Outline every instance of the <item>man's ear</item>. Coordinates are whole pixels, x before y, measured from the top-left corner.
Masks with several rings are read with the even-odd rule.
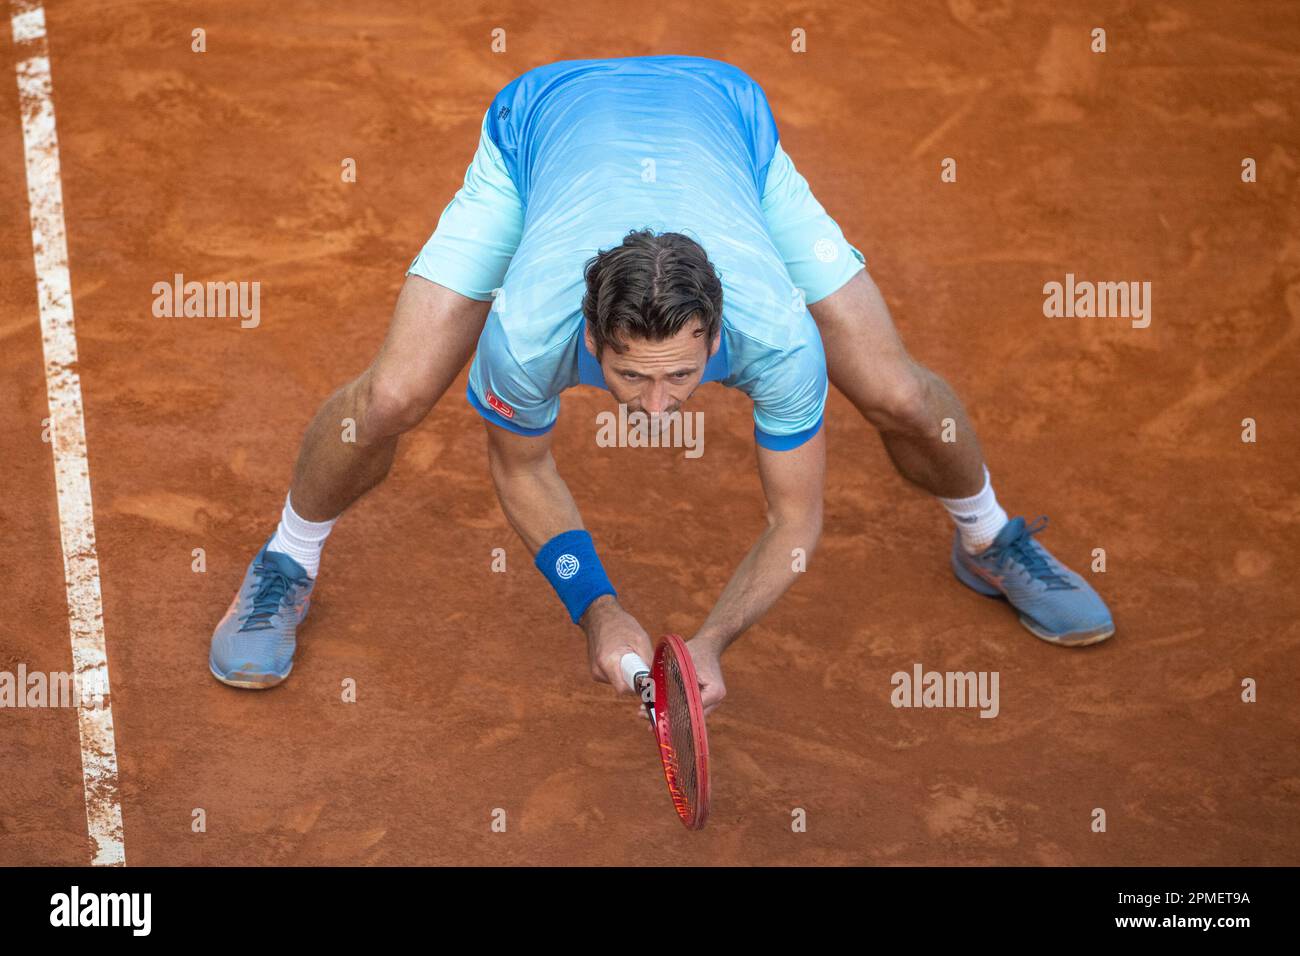
[[[718,351],[720,347],[721,335],[721,326],[715,335],[709,349],[709,358],[712,358]]]
[[[584,340],[587,350],[595,357],[600,358],[597,354],[596,344],[591,332],[588,324],[584,320]]]

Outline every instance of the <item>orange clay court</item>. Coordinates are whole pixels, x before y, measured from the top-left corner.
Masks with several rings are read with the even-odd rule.
[[[108,672],[116,779],[91,785],[92,816],[116,804],[127,864],[800,864],[1295,865],[1300,824],[1300,628],[1295,574],[1300,545],[1300,400],[1300,12],[1290,3],[718,3],[466,6],[381,0],[362,5],[49,1],[44,8]],[[1049,514],[1048,548],[1094,583],[1115,613],[1115,637],[1075,651],[1034,640],[1006,607],[960,587],[946,563],[951,527],[940,507],[896,476],[874,432],[838,392],[829,397],[825,531],[808,573],[726,656],[729,698],[709,723],[714,799],[708,828],[688,834],[672,813],[652,745],[630,702],[591,682],[582,642],[500,511],[487,470],[484,431],[459,378],[423,425],[404,439],[392,476],[341,520],[331,539],[291,680],[267,693],[237,692],[211,678],[208,640],[253,552],[274,528],[303,429],[322,399],[365,366],[381,342],[403,274],[466,174],[486,104],[513,77],[552,60],[659,54],[703,55],[739,65],[767,90],[785,149],[867,262],[912,353],[951,382],[973,414],[1002,502],[1012,514]],[[554,452],[623,600],[653,634],[694,632],[764,519],[746,398],[709,385],[691,407],[708,409],[707,453],[595,447],[590,423],[612,400],[592,388],[568,393]],[[43,351],[18,82],[29,50],[3,29],[0,98],[0,437],[0,671],[70,672],[73,653]],[[0,864],[85,865],[95,858],[76,708],[0,709]],[[998,672],[1001,713],[892,707],[891,675],[913,669]],[[152,286],[179,273],[188,280],[261,282],[261,320],[154,317]],[[1044,315],[1044,283],[1078,279],[1151,282],[1151,322]],[[491,572],[493,548],[505,549],[508,573]]]

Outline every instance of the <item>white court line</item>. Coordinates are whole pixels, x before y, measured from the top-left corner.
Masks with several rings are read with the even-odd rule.
[[[61,538],[72,649],[78,696],[78,717],[88,833],[94,846],[93,865],[125,865],[125,853],[96,547],[74,323],[51,79],[43,9],[39,0],[13,0],[12,27],[19,60],[16,66],[25,154],[27,182]]]

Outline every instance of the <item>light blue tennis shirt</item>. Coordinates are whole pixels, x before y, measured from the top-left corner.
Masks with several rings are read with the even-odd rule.
[[[721,277],[724,304],[720,348],[708,363],[703,381],[740,389],[753,400],[756,441],[765,448],[788,451],[810,439],[821,426],[828,386],[823,348],[815,323],[769,232],[763,206],[769,172],[789,161],[779,147],[775,123],[762,89],[740,69],[718,61],[684,55],[557,62],[527,72],[506,86],[495,98],[485,118],[477,174],[485,179],[506,174],[496,189],[516,192],[523,226],[470,367],[468,398],[487,420],[521,434],[541,434],[555,425],[561,392],[578,384],[606,387],[600,366],[584,342],[584,266],[598,251],[617,246],[632,229],[681,232],[700,243]]]

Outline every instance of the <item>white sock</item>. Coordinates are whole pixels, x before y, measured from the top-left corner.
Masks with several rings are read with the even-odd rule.
[[[324,544],[338,518],[322,522],[307,521],[295,512],[287,495],[279,525],[268,546],[268,550],[289,555],[300,564],[312,579],[316,578],[319,569],[321,553]]]
[[[953,519],[959,531],[963,547],[971,555],[987,549],[1010,519],[998,503],[992,487],[987,466],[984,471],[984,486],[978,494],[968,498],[953,499],[937,498]]]

